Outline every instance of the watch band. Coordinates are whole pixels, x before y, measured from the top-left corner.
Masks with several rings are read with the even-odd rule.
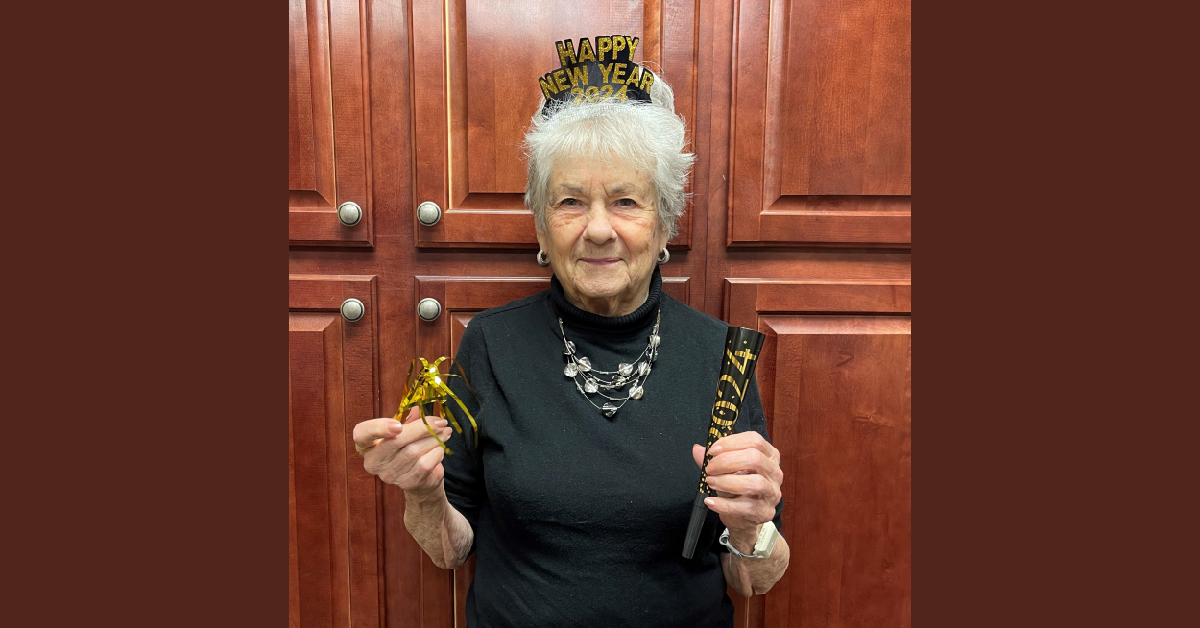
[[[754,553],[748,555],[741,552],[734,547],[729,541],[729,531],[727,527],[720,537],[719,542],[723,545],[728,548],[729,552],[740,558],[749,559],[760,559],[770,557],[779,535],[778,531],[773,522],[769,521],[762,525],[754,547]]]

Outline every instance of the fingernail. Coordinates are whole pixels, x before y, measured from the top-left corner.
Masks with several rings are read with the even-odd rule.
[[[704,501],[707,506],[713,506],[715,502],[712,498],[706,498]]]
[[[388,425],[389,432],[398,433],[403,430],[403,424],[397,421]]]
[[[447,424],[447,420],[445,419],[438,419],[433,422],[435,426],[442,427],[446,426]]]
[[[717,445],[715,445],[708,450],[711,455],[715,455],[721,452],[722,450],[721,446]]]

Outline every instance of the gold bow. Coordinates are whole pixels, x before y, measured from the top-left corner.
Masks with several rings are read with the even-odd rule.
[[[460,364],[452,359],[450,368],[458,367],[459,375],[448,373],[443,376],[438,367],[447,357],[441,357],[431,364],[423,358],[414,358],[410,366],[410,370],[406,380],[406,391],[398,411],[394,418],[398,420],[413,407],[418,407],[422,422],[428,431],[441,445],[447,455],[452,455],[452,451],[445,443],[439,439],[435,431],[426,420],[425,404],[433,404],[434,412],[432,416],[446,418],[456,431],[461,434],[463,430],[447,403],[447,398],[452,399],[457,403],[473,427],[474,439],[474,446],[478,447],[478,426],[466,406],[444,382],[443,377],[461,377],[470,389],[470,385]],[[418,359],[421,366],[417,367]]]

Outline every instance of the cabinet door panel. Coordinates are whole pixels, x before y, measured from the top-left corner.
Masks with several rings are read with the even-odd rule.
[[[363,10],[358,0],[289,0],[289,243],[295,245],[369,246],[374,242],[369,170],[370,129],[367,117],[369,93],[365,70],[366,64]],[[355,202],[363,212],[360,222],[352,227],[344,226],[338,218],[337,207],[344,202]]]
[[[373,277],[330,277],[291,275],[289,299],[289,617],[291,626],[380,626],[383,618],[379,604],[378,499],[376,480],[365,471],[352,442],[352,429],[357,423],[377,416],[375,369],[375,290]],[[358,322],[347,322],[338,311],[342,301],[353,296],[366,306],[366,315]]]
[[[731,178],[728,244],[829,244],[907,246],[911,243],[910,42],[910,3],[906,0],[819,0],[801,3],[782,0],[744,0],[737,5],[731,145]]]
[[[780,466],[785,475],[784,498],[791,507],[785,523],[793,559],[785,575],[765,597],[764,626],[880,626],[907,627],[911,623],[911,319],[906,316],[863,316],[766,316],[760,321],[772,344],[772,435],[783,453]]]
[[[698,3],[679,0],[556,0],[539,4],[507,0],[413,0],[416,203],[432,201],[444,210],[441,220],[432,227],[421,226],[413,217],[419,246],[536,247],[532,216],[523,206],[527,163],[519,147],[539,100],[538,77],[559,65],[553,41],[615,32],[642,38],[634,61],[652,61],[675,91],[675,107],[691,127],[695,108],[695,34]],[[673,245],[685,248],[690,244],[690,212],[686,212]]]
[[[848,626],[909,626],[911,597],[911,287],[908,279],[725,279],[725,317],[731,324],[759,329],[767,335],[756,374],[773,444],[780,450],[785,508],[783,527],[793,554],[789,569],[768,594],[749,599],[749,626],[843,625]]]

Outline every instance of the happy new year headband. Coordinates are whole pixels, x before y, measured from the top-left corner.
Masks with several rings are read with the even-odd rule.
[[[555,43],[561,67],[546,74],[539,79],[539,85],[546,100],[542,110],[544,116],[549,116],[555,107],[562,103],[609,97],[625,100],[650,102],[650,86],[654,80],[654,74],[631,61],[641,40],[635,36],[595,36],[595,47],[589,38],[579,38],[577,51],[570,38]]]

